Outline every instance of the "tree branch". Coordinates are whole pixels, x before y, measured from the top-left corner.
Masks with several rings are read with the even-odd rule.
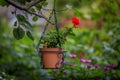
[[[5,0],[6,2],[17,8],[21,10],[25,10],[26,12],[27,8],[24,6],[19,4],[12,0]]]
[[[28,9],[39,3],[43,1],[47,1],[45,0],[35,0],[33,1],[32,1],[28,4],[27,9]]]
[[[30,8],[36,4],[40,2],[40,0],[35,0],[33,3],[32,1],[28,7],[26,7],[24,6],[19,4],[16,2],[12,0],[5,0],[5,1],[13,6],[14,6],[14,7],[27,12],[27,13],[32,14],[41,18],[44,18],[45,20],[53,25],[55,24],[53,23],[49,20],[49,19],[44,16],[37,14],[33,12],[30,12],[29,9]]]

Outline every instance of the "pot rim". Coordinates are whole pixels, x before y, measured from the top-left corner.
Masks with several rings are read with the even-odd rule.
[[[63,50],[65,49],[61,48],[39,48],[40,53],[41,52],[67,52]]]

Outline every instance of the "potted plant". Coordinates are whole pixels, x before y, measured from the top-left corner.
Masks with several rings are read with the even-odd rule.
[[[62,62],[64,49],[62,47],[66,40],[66,37],[69,35],[73,35],[73,33],[72,28],[65,27],[65,28],[60,29],[58,34],[56,30],[51,30],[47,32],[45,36],[44,36],[42,40],[43,46],[44,47],[39,49],[40,51],[43,64],[43,68],[60,68],[62,66]]]
[[[69,35],[74,35],[73,30],[73,28],[77,28],[77,25],[81,24],[80,23],[78,18],[72,18],[73,27],[66,27],[59,30],[57,30],[58,28],[56,24],[56,28],[55,30],[51,30],[47,32],[45,36],[43,38],[41,42],[43,43],[43,47],[41,48],[39,48],[40,54],[41,52],[41,57],[43,65],[43,68],[61,68],[62,66],[62,64],[64,60],[63,54],[64,50],[62,47],[66,40],[66,37]]]

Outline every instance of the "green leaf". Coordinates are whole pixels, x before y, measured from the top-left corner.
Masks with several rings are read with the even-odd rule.
[[[26,28],[26,29],[31,30],[32,25],[28,22],[24,16],[20,14],[19,15],[18,13],[17,18],[20,24],[21,25]]]
[[[32,40],[34,40],[34,38],[31,32],[29,31],[27,31],[27,36]]]
[[[48,4],[48,2],[46,1],[42,1],[41,4],[43,6],[47,6]]]
[[[35,12],[35,9],[34,8],[30,8],[31,13],[32,12]]]
[[[37,21],[38,19],[37,15],[36,17],[35,15],[32,19],[33,21]]]
[[[17,21],[15,21],[14,24],[14,26],[17,26]]]
[[[21,22],[26,21],[26,19],[23,15],[19,14],[17,16],[18,21]]]
[[[7,6],[8,8],[9,4],[4,0],[0,0],[0,5],[3,6]]]
[[[18,40],[23,38],[25,34],[25,31],[20,27],[16,28],[13,29],[13,34],[16,39],[18,39]]]
[[[22,26],[29,30],[31,30],[32,25],[27,21],[23,21],[19,23],[22,25],[24,25]]]
[[[35,6],[37,10],[40,10],[42,8],[41,4],[36,4]]]

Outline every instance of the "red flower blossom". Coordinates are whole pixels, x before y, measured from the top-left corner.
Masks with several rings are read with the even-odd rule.
[[[79,19],[77,18],[72,18],[72,23],[75,25],[79,25],[80,23]]]

